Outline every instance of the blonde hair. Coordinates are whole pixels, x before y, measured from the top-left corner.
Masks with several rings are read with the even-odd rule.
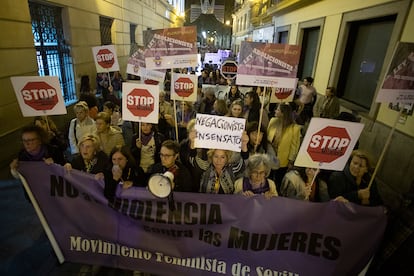
[[[76,111],[81,109],[85,111],[86,112],[90,111],[89,110],[89,108],[86,102],[84,101],[80,101],[74,105],[74,109],[75,113]]]
[[[220,149],[211,149],[207,151],[207,154],[208,160],[211,164],[212,162],[213,156],[216,150],[222,150]],[[226,162],[226,166],[229,163],[232,157],[232,151],[228,150],[223,150],[225,154],[227,159]]]
[[[191,132],[195,127],[196,121],[195,117],[194,119],[191,119],[187,124],[187,132]]]
[[[374,165],[372,159],[368,153],[362,150],[358,149],[353,151],[350,157],[349,162],[351,162],[351,161],[355,156],[366,161],[366,163],[368,171],[371,171],[374,167]]]
[[[96,117],[95,121],[99,119],[103,120],[106,124],[110,125],[111,121],[111,116],[106,112],[99,112]]]
[[[84,136],[79,140],[78,145],[79,149],[83,143],[87,141],[91,141],[96,152],[97,151],[100,149],[100,142],[99,138],[95,135],[91,134],[89,134]]]

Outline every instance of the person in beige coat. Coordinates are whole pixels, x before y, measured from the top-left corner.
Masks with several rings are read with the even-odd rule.
[[[300,147],[301,135],[301,126],[296,124],[293,119],[293,112],[290,105],[281,103],[275,111],[275,116],[270,120],[267,131],[267,138],[269,143],[271,143],[279,160],[280,168],[272,171],[272,176],[278,188],[280,188],[281,181],[288,170],[292,168]]]
[[[108,113],[104,112],[100,112],[97,116],[96,121],[96,131],[95,135],[99,138],[101,146],[102,151],[109,156],[113,148],[117,146],[120,147],[126,144],[121,131],[117,128],[111,126],[111,117]]]

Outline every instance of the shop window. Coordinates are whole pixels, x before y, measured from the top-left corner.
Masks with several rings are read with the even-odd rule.
[[[389,16],[367,20],[357,21],[349,23],[349,34],[347,39],[345,51],[340,73],[337,92],[340,97],[361,107],[366,109],[370,109],[378,83],[383,64],[393,30],[396,16]]]

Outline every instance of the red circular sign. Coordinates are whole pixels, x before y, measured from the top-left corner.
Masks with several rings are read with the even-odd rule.
[[[155,80],[149,79],[145,79],[144,82],[145,84],[156,85],[160,82]]]
[[[292,89],[288,88],[278,88],[276,87],[273,93],[274,93],[275,97],[278,99],[282,100],[287,98],[293,93]]]
[[[221,73],[225,79],[233,79],[236,77],[237,73],[238,66],[236,62],[234,61],[228,60],[224,62],[223,63],[221,66]]]
[[[96,56],[97,61],[100,66],[107,69],[112,67],[113,66],[115,61],[115,57],[114,54],[108,49],[107,48],[99,50]]]
[[[51,86],[48,83],[41,81],[37,82],[29,82],[22,88],[21,93],[23,97],[24,102],[29,106],[36,110],[50,110],[55,107],[59,100],[55,88]]]
[[[351,141],[351,139],[346,129],[339,127],[328,126],[312,135],[310,142],[308,146],[307,151],[313,161],[317,162],[328,163],[332,162],[344,155]]]
[[[145,117],[147,116],[154,111],[154,97],[150,94],[148,90],[135,88],[127,95],[127,109],[134,115],[140,117]]]
[[[174,84],[174,89],[177,94],[181,97],[187,97],[193,93],[194,91],[194,84],[191,80],[190,78],[182,77],[181,77],[177,79]]]

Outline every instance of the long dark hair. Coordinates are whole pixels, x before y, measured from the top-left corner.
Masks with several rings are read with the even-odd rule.
[[[133,168],[137,167],[135,159],[132,155],[128,146],[124,145],[125,146],[115,146],[111,151],[109,157],[109,168],[112,168],[113,164],[112,162],[112,158],[115,153],[119,152],[127,158],[127,161],[126,168],[132,167]]]
[[[267,142],[268,144],[267,137],[267,133],[266,129],[262,124],[260,127],[260,132],[264,133],[263,134],[262,140],[258,147],[258,148],[262,147],[265,152],[267,152]],[[250,139],[250,133],[251,133],[258,130],[259,124],[257,121],[253,121],[255,122],[250,122],[246,124],[246,130],[247,134],[249,137]],[[249,153],[255,147],[249,142],[248,145]]]
[[[281,104],[280,103],[279,108],[282,114],[282,119],[281,117],[282,123],[282,127],[283,131],[285,129],[294,123],[293,112],[291,106],[288,104]]]
[[[89,77],[88,75],[85,75],[81,76],[80,92],[81,94],[83,93],[87,93],[91,92],[90,82]]]
[[[259,121],[261,105],[259,95],[255,92],[251,91],[247,93],[245,95],[251,99],[251,103],[248,109],[249,111],[248,117],[247,120],[249,122],[255,121]]]

